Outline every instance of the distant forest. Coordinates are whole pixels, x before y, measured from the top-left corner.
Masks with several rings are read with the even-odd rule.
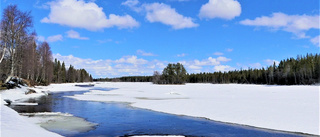
[[[42,42],[38,43],[36,34],[33,28],[32,16],[29,14],[32,12],[23,12],[18,9],[17,5],[10,5],[5,8],[2,15],[0,27],[1,31],[0,44],[0,85],[9,81],[14,77],[22,78],[28,81],[30,85],[47,85],[51,83],[79,82],[85,82],[92,81],[92,77],[86,70],[82,69],[75,69],[71,64],[67,71],[65,65],[65,64],[57,60],[53,61],[51,49],[47,42]]]
[[[251,84],[257,84],[280,85],[309,85],[313,84],[320,83],[320,58],[319,54],[308,54],[304,56],[300,55],[295,58],[290,58],[283,60],[281,60],[279,64],[274,63],[274,64],[265,68],[255,69],[250,68],[243,70],[237,70],[225,72],[221,72],[207,73],[206,72],[193,74],[186,74],[184,79],[186,83],[212,83],[217,84],[228,83]],[[153,82],[155,76],[126,76],[128,77],[112,78],[113,79],[106,78],[96,79],[93,81],[108,81],[131,82]]]

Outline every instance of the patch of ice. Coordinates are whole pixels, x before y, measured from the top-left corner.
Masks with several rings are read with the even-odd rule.
[[[29,121],[33,123],[37,124],[46,129],[54,132],[61,133],[69,135],[75,134],[81,132],[87,132],[93,129],[94,129],[97,124],[91,123],[82,118],[77,117],[73,116],[70,114],[56,112],[52,113],[50,112],[47,112],[43,113],[23,113],[20,115],[27,116],[28,116]]]
[[[12,103],[11,104],[11,105],[22,106],[29,106],[38,105],[38,103],[32,103],[18,102],[14,102]]]

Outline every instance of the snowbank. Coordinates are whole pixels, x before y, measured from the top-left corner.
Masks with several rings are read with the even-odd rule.
[[[8,100],[12,101],[13,104],[17,102],[18,100],[18,102],[23,100],[26,99],[39,97],[45,95],[45,94],[38,90],[38,91],[36,90],[37,93],[27,94],[29,95],[24,94],[28,91],[28,87],[22,86],[21,87],[21,88],[10,89],[8,90],[1,91],[1,99],[4,100]]]
[[[25,95],[26,91],[28,91],[28,87],[22,86],[20,87],[22,88],[17,88],[8,90],[0,91],[0,112],[1,110],[0,116],[1,136],[6,137],[21,137],[19,136],[28,137],[44,137],[42,136],[51,137],[59,137],[60,135],[48,131],[40,127],[40,126],[30,122],[28,118],[20,116],[19,114],[10,108],[3,104],[7,104],[4,100],[12,101],[11,102],[12,105],[37,105],[37,103],[22,103],[21,101],[31,98],[35,98],[46,95],[51,92],[74,91],[88,90],[86,89],[88,88],[82,88],[73,86],[76,84],[53,84],[49,86],[41,86],[34,88],[29,88],[36,91],[36,93],[29,94]]]
[[[277,86],[255,85],[225,84],[197,84],[175,85],[154,85],[150,83],[106,83],[97,85],[94,87],[111,88],[117,88],[114,90],[106,92],[96,90],[92,90],[91,92],[80,95],[72,96],[72,99],[111,102],[128,102],[134,107],[149,109],[162,112],[180,115],[185,115],[197,117],[202,117],[218,121],[247,125],[264,128],[320,135],[319,130],[319,86]]]
[[[0,105],[1,113],[1,136],[4,137],[61,137],[61,136],[55,133],[50,132],[44,129],[37,125],[33,124],[29,122],[24,118],[19,115],[18,113],[13,110],[2,104]]]

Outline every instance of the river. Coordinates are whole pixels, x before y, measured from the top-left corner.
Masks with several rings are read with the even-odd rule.
[[[103,102],[81,101],[66,97],[64,96],[72,96],[76,94],[82,94],[89,91],[89,87],[87,91],[64,92],[56,93],[36,99],[30,99],[25,102],[33,103],[37,103],[40,105],[32,106],[10,106],[20,113],[52,112],[57,112],[68,113],[78,117],[83,118],[87,121],[98,124],[93,129],[87,132],[79,132],[70,134],[65,132],[53,131],[64,136],[77,137],[107,137],[120,136],[143,135],[173,135],[196,136],[209,136],[207,137],[216,136],[251,136],[268,137],[273,136],[289,137],[302,136],[301,134],[297,134],[285,132],[263,129],[232,124],[228,124],[200,118],[196,118],[185,116],[180,116],[131,107],[127,104],[121,103],[107,103]],[[102,89],[98,89],[107,92],[113,89]],[[96,88],[91,88],[96,90]]]

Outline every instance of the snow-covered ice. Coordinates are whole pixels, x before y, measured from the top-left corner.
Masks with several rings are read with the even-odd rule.
[[[22,117],[16,112],[10,108],[2,104],[0,105],[1,113],[1,133],[0,133],[2,137],[60,137],[62,136],[55,133],[50,132],[44,129],[39,126],[29,122],[26,118]]]
[[[84,100],[110,102],[126,102],[135,107],[173,114],[207,118],[213,120],[231,123],[235,123],[239,124],[271,129],[320,135],[319,130],[319,86],[281,86],[226,84],[197,84],[175,85],[154,85],[150,83],[104,83],[102,84],[96,84],[96,87],[109,88],[116,88],[113,90],[105,92],[96,90],[91,91],[82,95],[76,95],[70,97],[80,100]]]
[[[46,112],[44,113],[22,113],[21,115],[25,116],[29,116],[27,120],[33,123],[37,124],[46,129],[50,131],[53,131],[59,133],[63,133],[69,135],[76,134],[80,132],[86,132],[92,130],[98,124],[91,123],[82,118],[76,117],[70,114],[61,113],[57,112]]]
[[[80,100],[84,100],[108,102],[123,102],[130,103],[131,106],[140,108],[149,109],[156,111],[180,115],[184,115],[196,117],[201,117],[224,122],[241,124],[264,128],[320,135],[319,130],[319,86],[281,86],[226,84],[197,84],[175,85],[154,85],[150,83],[95,83],[95,87],[102,88],[114,88],[110,91],[92,90],[82,95],[76,95],[70,97]],[[38,126],[28,122],[14,111],[3,105],[4,101],[1,101],[1,121],[2,135],[9,136],[34,136],[35,131],[43,136],[60,136],[47,131]],[[19,89],[8,90],[1,93],[3,99],[9,99],[13,101],[18,101],[22,99],[44,95],[41,91],[49,92],[76,91],[87,90],[90,88],[77,87],[73,84],[51,84],[53,85],[33,88],[38,93],[26,95]],[[21,125],[33,125],[26,127]]]

